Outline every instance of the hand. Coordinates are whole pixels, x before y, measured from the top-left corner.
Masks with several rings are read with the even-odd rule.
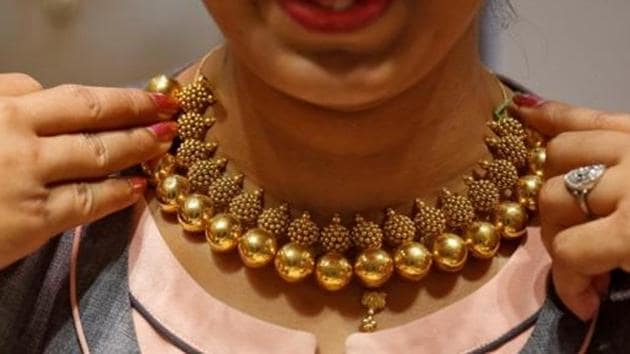
[[[53,236],[75,226],[90,222],[135,203],[141,196],[147,181],[141,177],[107,177],[116,172],[165,153],[176,133],[176,123],[164,121],[176,110],[176,104],[166,96],[149,94],[135,89],[98,88],[73,85],[65,85],[46,90],[35,80],[23,74],[0,74],[0,182],[0,269],[38,249]]]
[[[592,318],[600,303],[600,299],[608,290],[610,271],[617,268],[630,272],[630,114],[609,113],[571,106],[555,102],[544,102],[536,96],[525,95],[515,97],[512,113],[526,123],[550,138],[547,147],[547,160],[545,166],[545,181],[539,196],[539,208],[543,241],[552,259],[552,279],[557,293],[565,305],[584,321]],[[564,186],[563,175],[572,169],[601,162],[609,168],[588,196],[588,203],[596,219],[590,220],[584,215],[575,198]]]

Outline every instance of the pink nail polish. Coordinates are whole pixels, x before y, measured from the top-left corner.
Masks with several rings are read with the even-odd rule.
[[[171,121],[167,122],[156,123],[148,128],[155,134],[158,141],[163,142],[167,142],[172,140],[175,138],[177,131],[177,123]]]
[[[156,106],[160,112],[169,113],[175,113],[179,109],[179,105],[177,101],[170,96],[164,94],[158,93],[149,93]]]
[[[147,181],[146,178],[142,177],[132,177],[128,179],[129,184],[132,186],[133,193],[141,193],[145,190],[147,185]]]
[[[513,97],[513,101],[517,106],[522,107],[535,107],[540,106],[543,102],[544,104],[544,99],[534,94],[518,94]]]

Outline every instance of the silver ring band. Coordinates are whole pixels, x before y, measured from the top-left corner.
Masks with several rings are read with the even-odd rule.
[[[576,199],[580,208],[588,219],[594,219],[596,217],[589,205],[587,199],[588,194],[592,191],[602,177],[606,170],[606,166],[602,164],[595,164],[593,165],[585,166],[574,169],[565,174],[564,177],[565,187]]]

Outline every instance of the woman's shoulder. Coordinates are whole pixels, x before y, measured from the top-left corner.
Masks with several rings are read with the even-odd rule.
[[[37,252],[0,271],[0,352],[74,352],[78,349],[72,313],[72,302],[70,298],[70,274],[73,267],[76,272],[76,294],[85,331],[91,333],[99,327],[108,329],[109,333],[97,335],[112,345],[116,345],[125,352],[134,347],[133,334],[127,283],[127,249],[130,234],[133,229],[133,209],[126,209],[87,226],[82,230],[80,249],[75,266],[72,261],[75,231],[71,230],[53,239]]]

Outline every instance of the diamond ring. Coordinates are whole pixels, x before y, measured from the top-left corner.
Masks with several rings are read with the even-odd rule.
[[[593,165],[585,166],[574,169],[565,174],[564,177],[565,186],[570,193],[575,196],[581,209],[589,219],[594,219],[595,217],[588,204],[586,199],[588,194],[597,184],[607,169],[605,165],[601,164],[595,164]]]

